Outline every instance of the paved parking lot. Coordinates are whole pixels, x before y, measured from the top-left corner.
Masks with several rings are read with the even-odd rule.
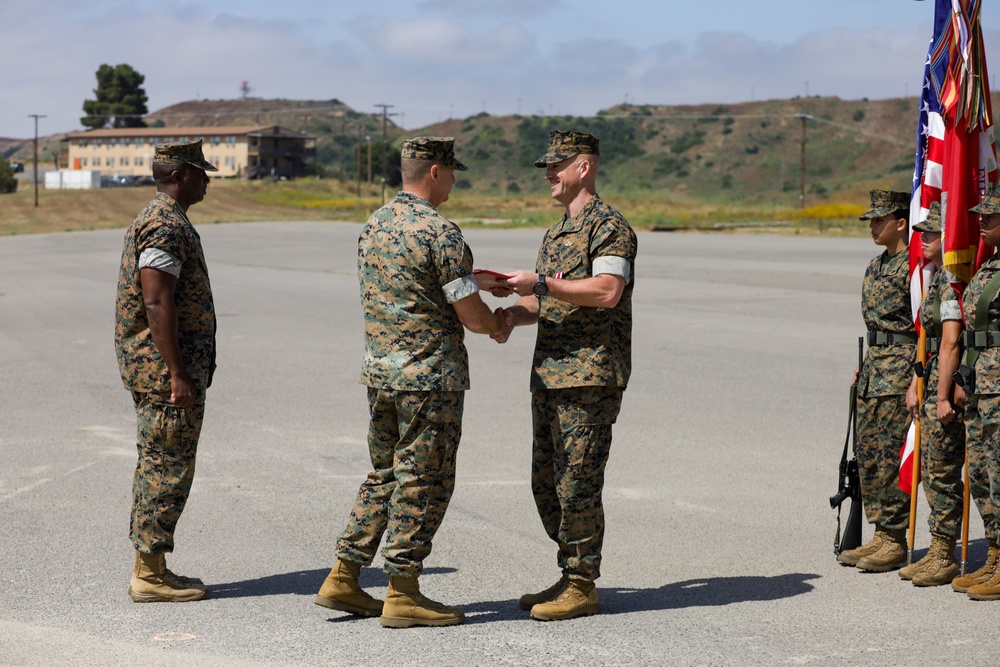
[[[393,630],[316,606],[311,601],[331,564],[333,546],[367,467],[365,393],[358,381],[363,342],[354,255],[359,225],[343,223],[255,223],[201,226],[219,314],[219,370],[209,396],[193,494],[179,526],[172,568],[205,579],[213,592],[203,603],[137,605],[125,596],[133,558],[127,535],[130,486],[135,460],[133,406],[118,377],[113,348],[113,302],[122,231],[0,237],[0,664],[220,665],[251,664],[518,665],[987,664],[995,660],[994,623],[1000,605],[972,602],[946,588],[916,589],[893,574],[864,574],[837,565],[832,554],[834,515],[829,506],[846,425],[848,382],[856,362],[861,276],[876,248],[867,240],[725,235],[640,233],[635,295],[634,372],[615,434],[605,493],[607,517],[600,616],[557,623],[536,623],[517,607],[517,598],[556,579],[555,554],[537,518],[528,485],[530,435],[528,373],[534,331],[520,328],[505,347],[468,335],[472,372],[455,496],[420,583],[428,596],[465,608],[469,622],[453,628]],[[543,230],[469,230],[478,268],[531,268]],[[972,520],[974,568],[986,553],[980,521]],[[387,581],[378,567],[364,571],[362,583],[378,591]],[[917,533],[920,552],[929,542],[923,512]]]

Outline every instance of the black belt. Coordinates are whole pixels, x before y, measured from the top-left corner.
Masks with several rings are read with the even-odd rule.
[[[981,331],[965,330],[962,334],[962,343],[967,348],[971,347],[979,349],[983,349],[995,347],[1000,347],[1000,331]]]
[[[899,345],[916,344],[917,338],[915,334],[886,332],[882,331],[867,331],[867,342],[869,346],[884,346]]]

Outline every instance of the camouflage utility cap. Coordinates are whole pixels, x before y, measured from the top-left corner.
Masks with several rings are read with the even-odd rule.
[[[153,159],[153,163],[182,164],[188,164],[206,171],[218,171],[217,167],[213,165],[204,158],[202,147],[202,140],[190,143],[164,144],[157,145]]]
[[[557,163],[580,154],[588,154],[599,155],[599,139],[591,134],[575,131],[560,131],[556,130],[549,133],[548,151],[540,158],[534,162],[534,166],[544,168],[549,164]]]
[[[861,220],[866,220],[883,216],[902,210],[909,210],[911,194],[907,192],[900,192],[888,190],[882,190],[874,189],[870,191],[871,207],[858,218]]]
[[[1000,184],[994,183],[990,183],[980,204],[970,209],[969,213],[977,213],[985,215],[1000,213]]]
[[[401,149],[401,158],[405,159],[426,160],[461,171],[467,170],[466,166],[457,159],[454,154],[454,137],[416,137],[403,141]]]
[[[930,207],[927,218],[919,223],[913,226],[913,230],[923,232],[941,233],[943,228],[942,223],[940,202],[933,202]]]

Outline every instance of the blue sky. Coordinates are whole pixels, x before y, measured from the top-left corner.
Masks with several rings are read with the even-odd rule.
[[[145,76],[150,111],[187,100],[237,98],[241,81],[248,80],[255,97],[326,100],[336,98],[357,110],[375,112],[377,103],[392,104],[396,122],[411,130],[452,116],[461,118],[484,111],[497,115],[521,113],[589,115],[620,102],[667,104],[724,103],[810,95],[832,95],[847,99],[898,97],[918,91],[931,28],[932,0],[711,0],[672,2],[661,0],[381,0],[377,2],[219,0],[211,2],[90,0],[38,0],[5,4],[0,45],[1,137],[30,137],[34,129],[29,114],[42,114],[40,134],[78,130],[83,100],[92,96],[98,66],[128,62]],[[1000,75],[1000,9],[985,2],[983,24],[990,69]]]

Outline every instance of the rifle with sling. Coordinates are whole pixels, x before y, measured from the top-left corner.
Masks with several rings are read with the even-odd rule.
[[[839,466],[838,492],[830,498],[831,508],[837,509],[837,529],[834,541],[834,554],[838,555],[845,551],[857,548],[862,545],[862,503],[859,470],[856,458],[857,426],[856,422],[857,404],[857,379],[850,387],[850,403],[848,429],[841,460]],[[842,505],[846,499],[851,499],[851,508],[843,534],[841,534],[841,513]],[[859,376],[863,362],[864,338],[859,338]],[[853,439],[852,457],[848,460],[848,445]]]

